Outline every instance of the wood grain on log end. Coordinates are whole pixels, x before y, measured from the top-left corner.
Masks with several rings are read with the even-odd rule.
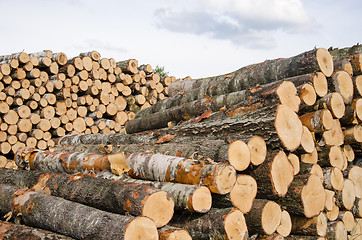
[[[192,210],[196,212],[202,213],[206,213],[207,212],[211,209],[212,203],[212,197],[210,191],[207,187],[203,186],[199,186],[193,193],[190,197],[187,202],[187,206]]]
[[[293,180],[294,176],[294,170],[292,165],[288,159],[284,151],[279,151],[277,155],[274,158],[271,167],[271,173],[272,183],[274,188],[276,192],[279,196],[285,196],[288,191],[289,186]]]
[[[153,220],[158,228],[163,226],[167,224],[171,219],[174,213],[174,202],[170,196],[165,192],[164,191],[160,191],[150,195],[145,201],[144,199],[144,204],[142,212],[142,216],[148,217]]]
[[[235,168],[230,165],[224,164],[217,164],[215,167],[215,172],[214,177],[208,178],[210,177],[204,177],[203,179],[203,183],[208,182],[210,183],[207,185],[211,192],[221,194],[226,194],[230,192],[235,184],[236,180],[236,172]]]
[[[250,151],[247,144],[241,140],[236,140],[230,144],[228,152],[228,158],[230,165],[232,165],[236,170],[241,171],[247,169],[249,165],[251,160],[251,156]]]
[[[284,105],[279,105],[276,110],[275,125],[276,131],[281,141],[286,149],[292,151],[296,150],[300,146],[303,131],[302,124],[297,114],[292,110],[288,107]]]
[[[248,235],[248,230],[247,225],[245,221],[245,218],[242,212],[236,209],[234,209],[225,217],[224,224],[225,231],[227,236],[229,240],[238,239],[246,239]]]
[[[345,104],[347,104],[351,103],[354,93],[353,95],[354,88],[352,79],[350,75],[345,71],[336,71],[332,76],[332,82],[334,86],[334,90],[339,93],[340,93],[342,97]]]
[[[325,76],[329,77],[333,74],[334,70],[334,64],[332,55],[329,53],[327,49],[323,48],[319,48],[316,53],[316,57],[317,59],[318,65],[321,71],[322,72],[326,75]]]
[[[251,209],[255,198],[257,193],[257,183],[254,178],[248,175],[238,175],[234,186],[230,193],[230,200],[235,207],[236,207],[244,214],[248,213]]]
[[[361,182],[362,176],[362,167],[357,166],[353,166],[349,171],[348,175],[348,179],[349,179],[354,183],[355,189],[356,197],[361,198],[362,198],[362,180]]]
[[[258,136],[253,136],[248,142],[247,144],[249,148],[250,152],[250,159],[251,163],[255,166],[259,165],[264,162],[267,154],[267,147],[265,141],[262,137]]]
[[[192,238],[188,232],[188,231],[184,229],[166,226],[158,230],[159,236],[159,240],[192,240]]]
[[[300,88],[300,91],[299,96],[302,101],[308,106],[311,106],[315,104],[317,97],[316,92],[312,84],[308,83],[304,83]]]
[[[281,235],[281,236],[286,237],[291,233],[292,227],[292,221],[290,215],[286,210],[282,210],[281,217],[281,221],[279,226],[278,226],[276,231]]]
[[[288,155],[288,159],[292,165],[293,166],[294,174],[295,175],[297,175],[300,171],[300,162],[299,158],[296,154],[290,153]]]
[[[293,83],[289,81],[283,81],[280,85],[277,90],[277,95],[280,101],[280,103],[286,106],[287,106],[295,112],[298,112],[301,101],[297,94],[297,90],[294,84],[295,83]]]
[[[304,151],[308,153],[312,153],[314,151],[315,147],[315,142],[313,136],[313,135],[309,129],[305,126],[303,126],[303,131],[301,141],[301,146]]]
[[[332,210],[326,212],[327,217],[329,221],[334,221],[338,218],[339,212],[339,208],[334,202]]]
[[[322,210],[323,212],[325,201],[325,194],[323,186],[321,180],[320,182],[320,178],[314,175],[310,175],[310,176],[307,183],[303,188],[302,190],[301,197],[303,203],[305,216],[310,218],[311,217],[318,215]]]
[[[315,72],[312,77],[312,81],[316,94],[320,97],[324,97],[328,92],[328,84],[326,76],[321,72]]]
[[[327,146],[338,146],[342,145],[345,141],[346,139],[345,135],[347,130],[346,129],[344,133],[342,130],[341,125],[338,119],[334,119],[333,122],[333,126],[331,129],[324,132],[323,132],[321,144]],[[354,131],[351,132],[354,133]]]
[[[154,222],[150,219],[146,217],[138,217],[134,219],[127,225],[124,235],[124,239],[127,240],[142,239],[157,240],[159,239],[157,229]]]

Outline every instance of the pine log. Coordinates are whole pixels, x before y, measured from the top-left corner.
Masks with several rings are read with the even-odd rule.
[[[325,197],[325,192],[320,178],[312,174],[305,174],[303,175],[297,175],[289,187],[288,193],[282,198],[277,199],[277,202],[284,206],[289,213],[302,216],[309,218],[319,215],[324,209]]]
[[[227,208],[223,209],[211,209],[208,213],[200,215],[179,215],[175,216],[172,220],[171,225],[178,227],[185,228],[189,233],[193,239],[198,239],[202,240],[213,239],[217,240],[230,239],[248,239],[248,231],[244,216],[240,211],[234,208]]]
[[[124,239],[146,238],[151,239],[158,239],[158,235],[156,226],[149,218],[143,217],[136,217],[124,216],[99,210],[60,198],[36,192],[1,184],[0,189],[1,192],[0,197],[1,213],[6,214],[11,211],[14,216],[21,216],[21,220],[27,225],[34,227],[42,228],[79,239],[115,239],[119,238]]]
[[[24,225],[14,224],[13,223],[0,221],[0,228],[1,230],[0,235],[2,239],[26,239],[47,240],[51,239],[54,240],[70,240],[74,238],[72,238],[58,234],[48,231],[36,228],[29,227]]]
[[[281,218],[281,213],[282,211],[280,206],[275,202],[263,199],[255,199],[252,207],[250,211],[245,216],[246,223],[249,227],[249,233],[258,233],[270,235],[274,233],[280,224]]]
[[[137,179],[132,178],[121,175],[122,176],[117,176],[107,171],[104,171],[97,174],[97,177],[101,177],[103,178],[123,181],[129,183],[144,184],[149,185],[156,188],[166,192],[171,196],[174,202],[175,206],[175,210],[180,211],[186,210],[190,212],[206,213],[210,210],[212,202],[212,197],[209,189],[204,186],[184,184],[166,182],[152,181]]]
[[[324,213],[320,213],[318,216],[311,218],[302,217],[294,216],[292,218],[292,229],[291,233],[294,234],[300,235],[321,236],[326,236],[327,232],[327,225],[328,221],[327,217]]]
[[[112,181],[87,175],[80,174],[76,175],[43,173],[36,171],[24,171],[20,170],[14,171],[7,169],[0,169],[1,173],[1,178],[0,182],[5,183],[11,183],[16,186],[31,188],[38,192],[43,192],[54,196],[61,197],[68,200],[80,203],[113,213],[124,214],[127,212],[135,216],[143,216],[148,217],[154,221],[157,227],[161,227],[169,222],[173,215],[173,208],[174,204],[169,195],[164,191],[143,184],[133,183],[127,183],[120,181]]]
[[[244,67],[230,74],[209,78],[176,82],[169,85],[169,94],[172,96],[179,92],[191,92],[196,90],[200,92],[199,96],[208,95],[208,96],[219,95],[212,93],[220,92],[219,88],[224,88],[228,86],[236,87],[240,90],[253,87],[258,84],[265,84],[276,80],[308,73],[312,73],[316,71],[321,71],[328,77],[332,75],[333,71],[333,61],[332,57],[326,49],[320,48],[305,52],[293,57],[282,59],[268,60],[264,62]]]

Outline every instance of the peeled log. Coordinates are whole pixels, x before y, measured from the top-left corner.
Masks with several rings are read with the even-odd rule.
[[[135,239],[139,238],[158,239],[158,235],[156,226],[150,218],[142,217],[133,217],[110,213],[60,198],[36,192],[5,185],[0,185],[0,196],[1,214],[6,214],[11,211],[14,216],[21,216],[21,220],[27,225],[34,227],[42,228],[79,239]]]
[[[165,192],[150,186],[136,183],[127,183],[120,181],[112,181],[87,175],[79,174],[75,175],[61,174],[48,174],[35,171],[31,171],[4,169],[0,169],[1,174],[0,178],[0,182],[5,183],[11,183],[17,186],[31,188],[38,192],[43,192],[54,196],[61,197],[68,200],[80,203],[113,213],[124,214],[127,212],[135,216],[143,216],[148,217],[154,221],[157,227],[161,227],[167,224],[173,216],[173,210],[174,204],[169,195]]]
[[[270,235],[274,233],[280,224],[282,211],[280,206],[275,202],[263,199],[255,199],[252,207],[250,212],[245,215],[246,222],[249,227],[249,233],[258,233]]]
[[[248,232],[247,225],[243,213],[238,210],[234,208],[226,208],[222,209],[211,209],[208,213],[200,215],[179,215],[175,216],[172,220],[172,225],[179,227],[185,228],[189,233],[193,239],[206,240],[213,239],[218,240],[231,239],[229,240],[240,239],[248,239]]]
[[[284,206],[288,212],[296,215],[300,215],[309,218],[316,216],[322,211],[324,210],[325,198],[325,192],[320,178],[312,174],[305,174],[296,176],[290,186],[288,192],[284,198],[278,198],[277,202]]]
[[[4,222],[0,221],[0,237],[3,239],[26,239],[47,240],[72,240],[73,238],[58,234],[48,231],[36,228],[28,227],[29,226],[15,224],[8,222]]]

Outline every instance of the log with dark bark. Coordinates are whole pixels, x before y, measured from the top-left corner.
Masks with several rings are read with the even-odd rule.
[[[60,198],[23,189],[19,189],[15,187],[7,185],[0,185],[0,196],[1,214],[5,214],[12,212],[13,216],[21,216],[21,220],[27,225],[45,229],[79,239],[135,239],[139,238],[158,239],[158,235],[156,226],[150,218],[142,217],[137,218],[110,213]]]
[[[317,216],[312,218],[308,218],[295,216],[292,217],[292,229],[291,233],[294,234],[298,235],[298,234],[302,235],[317,236],[325,236],[327,233],[327,224],[328,220],[325,214],[321,213]]]
[[[178,240],[176,239],[185,240],[192,240],[192,238],[188,232],[187,230],[170,226],[165,226],[159,229],[158,230],[159,236],[159,240]]]
[[[248,239],[248,230],[243,213],[238,210],[234,208],[230,208],[218,209],[213,208],[207,213],[202,215],[198,214],[196,215],[179,215],[175,216],[172,220],[171,225],[178,227],[185,228],[190,234],[193,239],[207,240],[208,239],[222,240],[225,239]]]
[[[119,181],[112,181],[87,175],[79,174],[75,175],[47,173],[43,173],[36,171],[14,170],[8,169],[0,169],[1,174],[0,183],[12,183],[18,186],[30,188],[38,192],[42,192],[59,197],[107,211],[122,214],[129,213],[135,216],[143,216],[148,217],[154,221],[157,227],[161,227],[169,222],[173,215],[174,202],[166,192],[143,184],[133,183],[127,183]]]
[[[74,238],[72,238],[62,235],[48,231],[36,228],[29,227],[24,225],[15,224],[13,223],[0,221],[0,238],[5,240],[8,239],[8,240],[13,239],[26,239],[47,240],[70,240]]]
[[[332,239],[347,240],[347,231],[342,221],[334,221],[332,222],[328,222],[328,226],[326,238],[328,239]]]

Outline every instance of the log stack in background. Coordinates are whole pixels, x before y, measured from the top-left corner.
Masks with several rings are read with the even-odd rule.
[[[55,53],[48,50],[30,54],[23,52],[0,57],[0,148],[1,154],[11,157],[17,148],[26,146],[45,150],[55,146],[57,139],[67,134],[94,134],[99,133],[106,134],[124,132],[124,123],[133,118],[137,111],[146,108],[167,97],[167,86],[177,78],[167,76],[161,80],[159,74],[153,72],[151,65],[138,66],[137,60],[133,59],[117,62],[112,58],[101,58],[100,54],[95,51],[83,53],[76,57],[70,59],[63,53]]]
[[[43,228],[76,238],[84,238],[75,229],[71,233],[63,230],[73,226],[62,225],[59,229],[46,226],[47,221],[60,221],[55,219],[46,220],[32,217],[41,208],[52,204],[30,207],[38,203],[33,199],[43,199],[36,190],[52,195],[55,199],[45,201],[58,203],[60,197],[74,203],[88,205],[123,215],[121,228],[131,224],[129,214],[140,223],[147,222],[145,216],[153,220],[148,229],[142,228],[138,231],[141,236],[156,236],[154,228],[158,228],[159,239],[248,239],[309,239],[359,239],[362,230],[361,191],[362,184],[361,169],[362,116],[361,111],[362,85],[362,48],[358,45],[345,49],[315,49],[290,58],[271,60],[247,66],[227,75],[195,80],[189,79],[173,83],[168,86],[170,97],[138,112],[134,118],[126,122],[126,134],[83,134],[63,136],[53,151],[22,147],[15,155],[17,166],[31,171],[3,169],[1,183],[9,184],[0,187],[3,198],[1,208],[16,214],[20,212],[25,222],[34,227]],[[118,191],[122,197],[104,197],[112,191],[106,189],[114,184],[126,188]],[[31,188],[34,192],[17,190],[17,197],[12,199],[15,190],[10,185]],[[21,206],[21,212],[15,203],[8,207],[9,199]],[[138,232],[131,228],[129,237]],[[141,205],[148,198],[149,207]],[[163,201],[161,210],[157,203]]]

